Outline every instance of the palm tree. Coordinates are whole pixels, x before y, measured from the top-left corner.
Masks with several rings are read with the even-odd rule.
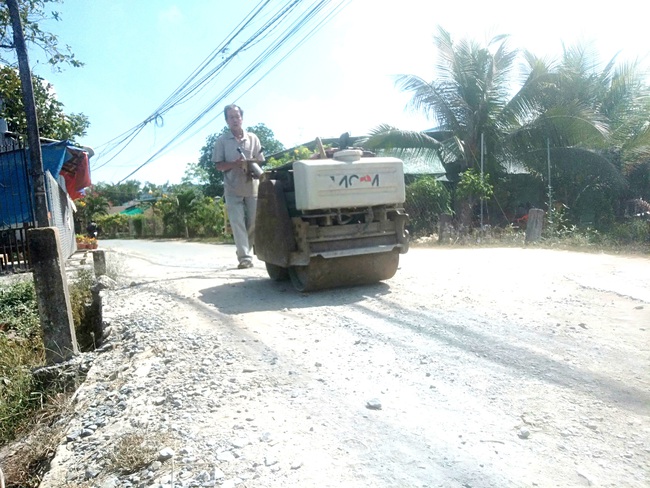
[[[598,137],[587,137],[566,146],[559,145],[550,149],[553,162],[556,193],[573,213],[576,220],[580,214],[589,211],[600,205],[601,213],[613,215],[617,201],[624,195],[627,185],[625,177],[634,168],[650,159],[650,128],[647,121],[650,117],[649,92],[637,62],[616,64],[616,57],[607,62],[601,70],[596,53],[587,46],[579,45],[565,49],[560,62],[553,69],[552,80],[540,94],[541,103],[550,111],[555,107],[576,107],[607,130],[602,130]]]
[[[429,116],[436,128],[425,132],[407,132],[383,125],[372,131],[365,145],[371,149],[391,149],[399,155],[409,150],[424,158],[437,158],[444,164],[450,181],[458,181],[460,175],[472,168],[478,169],[481,161],[481,140],[485,140],[484,170],[495,175],[502,174],[509,164],[516,162],[531,166],[539,160],[548,141],[552,141],[553,147],[569,148],[586,137],[596,139],[606,133],[606,128],[584,107],[577,104],[547,108],[542,95],[546,86],[554,81],[549,65],[527,53],[524,57],[529,66],[519,89],[514,92],[515,61],[519,53],[508,48],[506,35],[495,36],[485,47],[473,41],[463,40],[455,44],[449,33],[440,27],[434,40],[438,50],[437,79],[429,83],[414,75],[401,75],[396,79],[400,90],[413,92],[409,107]],[[470,228],[472,219],[471,196],[454,199],[457,218],[464,228]]]

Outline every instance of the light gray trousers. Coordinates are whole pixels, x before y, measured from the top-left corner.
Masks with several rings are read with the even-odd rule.
[[[253,251],[257,200],[257,196],[249,197],[226,196],[226,207],[236,247],[236,254],[239,262],[253,259]]]

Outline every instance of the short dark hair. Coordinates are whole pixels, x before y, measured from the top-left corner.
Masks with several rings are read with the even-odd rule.
[[[228,104],[224,109],[224,117],[227,121],[228,111],[231,110],[235,109],[239,110],[239,112],[242,118],[243,118],[244,114],[243,110],[238,105],[234,104]]]

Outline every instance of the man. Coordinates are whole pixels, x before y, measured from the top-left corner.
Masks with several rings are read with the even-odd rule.
[[[224,107],[224,114],[229,130],[218,138],[213,149],[212,160],[216,165],[216,169],[224,172],[224,194],[227,211],[236,247],[236,253],[239,263],[238,268],[245,269],[253,266],[252,247],[254,243],[254,235],[257,199],[258,181],[249,169],[248,161],[253,160],[263,161],[262,147],[258,138],[255,134],[244,131],[242,126],[243,120],[243,111],[239,106],[232,104]]]

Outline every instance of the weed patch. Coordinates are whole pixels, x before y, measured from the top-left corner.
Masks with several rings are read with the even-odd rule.
[[[110,466],[112,470],[126,474],[134,473],[148,466],[157,459],[158,453],[170,438],[166,435],[162,433],[142,432],[131,432],[125,434],[119,438],[109,456]]]

